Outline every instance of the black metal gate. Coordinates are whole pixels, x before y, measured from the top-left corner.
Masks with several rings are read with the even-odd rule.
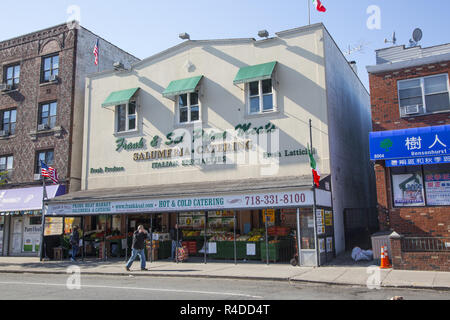
[[[379,226],[377,212],[376,208],[355,208],[351,209],[344,209],[345,246],[347,251],[351,250],[356,246],[366,250],[371,248],[371,235],[379,231]]]

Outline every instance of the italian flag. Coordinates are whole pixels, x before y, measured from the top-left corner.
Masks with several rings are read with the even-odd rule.
[[[310,159],[310,163],[312,170],[314,180],[314,184],[318,187],[320,187],[320,173],[317,169],[317,167],[316,162],[308,146],[308,152]]]
[[[317,11],[322,12],[326,12],[326,9],[322,4],[320,0],[313,0],[313,5],[316,7]]]

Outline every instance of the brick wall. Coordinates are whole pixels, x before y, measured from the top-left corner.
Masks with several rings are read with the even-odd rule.
[[[369,75],[370,81],[373,130],[377,131],[394,130],[450,124],[450,112],[446,113],[405,118],[400,117],[397,81],[450,72],[450,62],[427,65],[385,73]],[[378,215],[381,230],[393,230],[402,235],[438,237],[450,237],[450,207],[394,208],[392,201],[391,178],[389,168],[385,168],[385,161],[377,161],[375,167],[378,204]],[[450,271],[450,253],[440,252],[402,252],[400,239],[391,239],[392,261],[394,269],[415,270],[427,270]]]
[[[399,70],[394,72],[375,74],[369,74],[371,97],[372,120],[373,124],[373,131],[395,130],[402,129],[431,126],[450,124],[450,113],[443,113],[435,115],[429,115],[405,118],[400,117],[397,81],[402,80],[445,73],[449,74],[450,70],[450,62],[446,62]]]
[[[0,140],[0,156],[7,155],[14,155],[14,171],[11,182],[15,186],[23,186],[35,184],[34,180],[36,151],[54,149],[55,163],[60,180],[64,181],[70,176],[70,135],[72,116],[73,94],[73,78],[76,36],[76,31],[67,29],[66,24],[55,27],[21,37],[6,41],[0,42],[0,76],[3,81],[5,71],[4,66],[13,63],[20,63],[21,67],[19,90],[12,93],[0,95],[0,110],[17,108],[16,134],[8,138]],[[58,101],[56,126],[63,129],[61,135],[53,133],[39,134],[34,138],[32,132],[37,130],[38,120],[38,107],[41,102]],[[58,84],[41,84],[40,80],[42,57],[54,53],[59,54],[59,74],[60,80]]]
[[[450,272],[450,252],[402,252],[401,245],[401,239],[399,238],[397,239],[391,239],[391,254],[392,264],[394,269],[401,270],[412,270],[435,271],[441,271]]]

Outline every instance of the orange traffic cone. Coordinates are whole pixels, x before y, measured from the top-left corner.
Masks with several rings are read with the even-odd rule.
[[[384,246],[382,246],[381,249],[381,262],[380,269],[387,269],[391,268],[390,261],[389,263],[389,258],[387,250],[388,249]]]

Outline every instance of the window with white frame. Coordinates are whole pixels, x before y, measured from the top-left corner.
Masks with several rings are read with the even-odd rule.
[[[448,79],[448,74],[440,74],[442,75],[437,75],[398,81],[398,92],[400,108],[400,113],[401,117],[406,117],[418,115],[430,114],[440,112],[450,112],[450,103]]]
[[[11,176],[13,169],[13,157],[14,156],[11,155],[7,156],[1,156],[0,159],[0,183],[8,183],[8,182],[11,177]]]
[[[137,130],[137,108],[136,101],[131,101],[127,104],[116,106],[116,131],[117,133]]]
[[[258,114],[275,111],[273,94],[272,79],[266,79],[247,83],[248,103],[248,114]]]
[[[177,96],[178,116],[178,122],[181,124],[192,123],[200,120],[200,111],[199,96],[198,92],[192,92],[194,93],[182,94]]]
[[[16,89],[18,87],[20,80],[20,64],[16,64],[16,65],[7,66],[5,69],[4,83],[11,86],[12,89]]]
[[[8,171],[12,171],[13,167],[13,156],[11,155],[9,156],[1,156],[0,159],[0,172]]]

